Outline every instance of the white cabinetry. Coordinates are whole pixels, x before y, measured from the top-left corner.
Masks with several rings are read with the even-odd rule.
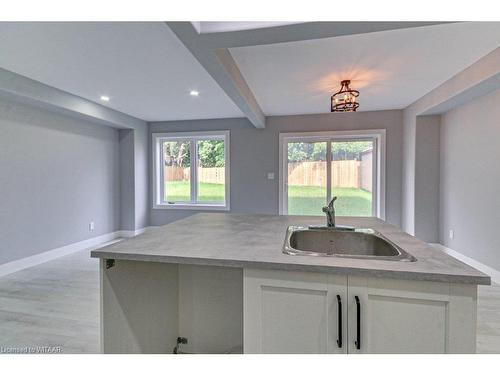
[[[348,353],[475,353],[476,329],[476,286],[461,284],[354,277],[348,276],[348,331],[350,336]],[[359,298],[360,314],[360,330],[361,344],[358,350],[355,343],[358,332],[356,296]]]
[[[345,276],[314,273],[244,269],[244,353],[468,353],[475,352],[476,326],[476,286],[474,285]]]
[[[336,276],[323,274],[280,271],[269,271],[245,269],[244,274],[244,353],[346,353],[345,339],[347,332],[347,326],[343,323],[339,332],[339,307],[342,306],[342,316],[346,317],[347,309],[346,303],[341,303],[347,299],[347,280],[345,276]],[[341,299],[340,305],[337,296]]]

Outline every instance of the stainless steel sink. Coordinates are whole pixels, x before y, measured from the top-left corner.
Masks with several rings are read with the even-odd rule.
[[[300,255],[334,257],[369,259],[399,261],[417,261],[414,257],[386,238],[380,233],[372,229],[347,228],[321,227],[309,227],[289,226],[287,232],[283,252],[290,255]]]

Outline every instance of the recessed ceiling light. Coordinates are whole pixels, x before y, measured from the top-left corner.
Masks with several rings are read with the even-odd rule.
[[[106,102],[110,101],[110,97],[109,96],[101,95],[100,98],[101,101],[105,101]]]
[[[191,96],[199,96],[199,91],[195,90],[191,90],[190,93]]]

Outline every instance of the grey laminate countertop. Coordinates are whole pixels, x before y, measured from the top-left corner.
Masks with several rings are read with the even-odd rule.
[[[149,229],[144,234],[92,251],[91,257],[185,264],[220,266],[322,272],[377,277],[476,284],[490,284],[490,277],[469,266],[388,224],[379,219],[355,217],[338,217],[336,221],[340,224],[377,230],[416,258],[417,262],[405,262],[327,257],[292,256],[281,253],[287,226],[292,225],[313,225],[324,224],[324,217],[297,216],[245,215],[214,213],[203,213],[191,216],[164,226]]]

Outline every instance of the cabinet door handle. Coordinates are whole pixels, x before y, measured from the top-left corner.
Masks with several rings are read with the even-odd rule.
[[[337,340],[338,348],[342,348],[342,305],[341,296],[339,295],[337,295],[338,313],[338,338]]]
[[[355,345],[357,350],[360,350],[361,346],[361,308],[360,301],[358,296],[355,296],[357,315],[356,319],[357,321],[357,328]]]

